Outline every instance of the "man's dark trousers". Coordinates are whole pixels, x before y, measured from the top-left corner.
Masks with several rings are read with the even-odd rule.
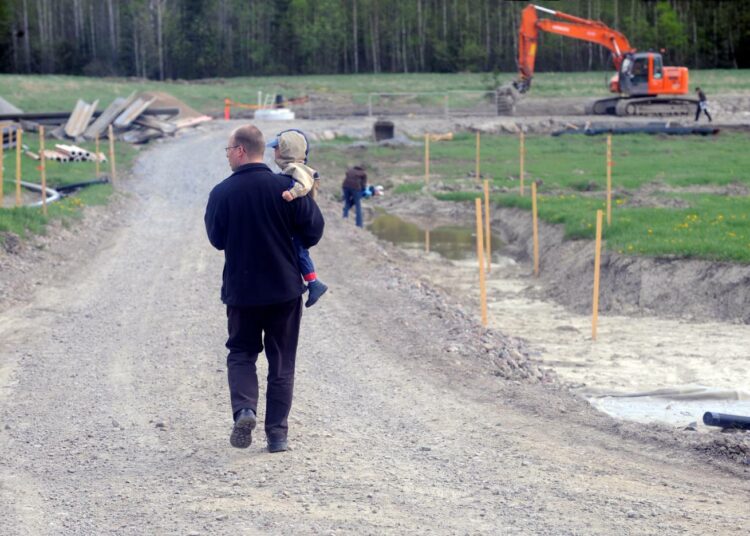
[[[256,364],[258,355],[264,348],[268,364],[268,381],[266,399],[265,431],[269,442],[287,439],[288,424],[287,420],[292,404],[296,354],[302,310],[300,297],[287,302],[263,306],[243,307],[227,306],[228,326],[229,337],[226,344],[229,351],[227,359],[228,379],[233,414],[246,407],[257,413],[259,391]]]
[[[342,187],[344,200],[343,215],[344,218],[348,218],[348,212],[351,207],[355,208],[356,225],[359,227],[363,227],[363,217],[361,203],[361,191],[353,188]]]

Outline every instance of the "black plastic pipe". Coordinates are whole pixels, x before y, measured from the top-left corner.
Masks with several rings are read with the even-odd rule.
[[[0,114],[0,120],[27,120],[68,119],[72,112],[31,112],[29,113],[22,113]],[[173,107],[165,108],[149,108],[142,112],[141,115],[176,115],[180,112],[179,108]],[[97,117],[103,113],[102,111],[95,111],[92,117]]]
[[[63,195],[67,195],[77,190],[85,187],[94,185],[99,184],[105,184],[109,182],[109,178],[104,178],[102,179],[98,179],[87,181],[61,186],[55,187],[56,191]]]
[[[746,430],[750,430],[750,416],[741,416],[731,415],[713,412],[706,412],[703,416],[703,421],[705,425]]]

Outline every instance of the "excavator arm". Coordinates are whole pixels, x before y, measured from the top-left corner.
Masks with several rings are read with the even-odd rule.
[[[531,4],[523,9],[519,37],[518,49],[519,79],[513,84],[522,93],[526,92],[530,86],[533,77],[539,30],[599,44],[611,51],[615,71],[619,71],[625,54],[631,53],[635,51],[630,45],[627,38],[619,32],[610,28],[600,21],[593,21],[577,17]],[[549,14],[554,18],[538,19],[537,11]]]

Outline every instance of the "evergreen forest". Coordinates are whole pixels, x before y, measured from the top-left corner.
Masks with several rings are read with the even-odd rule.
[[[244,76],[309,74],[516,71],[516,45],[520,13],[527,2],[499,0],[0,0],[0,72],[139,77],[158,80]],[[625,34],[633,46],[641,50],[664,49],[666,64],[697,68],[750,68],[750,0],[538,0],[539,5],[589,19],[599,20]],[[608,70],[611,65],[608,51],[599,46],[550,34],[541,35],[537,63],[537,71],[569,71]]]

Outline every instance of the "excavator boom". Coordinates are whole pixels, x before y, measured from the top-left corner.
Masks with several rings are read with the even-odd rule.
[[[605,47],[611,52],[615,69],[619,71],[624,55],[635,51],[631,46],[627,38],[619,32],[610,28],[600,21],[593,21],[577,17],[557,11],[530,4],[522,12],[522,19],[519,31],[519,56],[518,60],[520,73],[519,88],[523,93],[529,86],[533,77],[539,30],[595,43]],[[537,10],[549,14],[554,18],[542,19],[537,18]]]

